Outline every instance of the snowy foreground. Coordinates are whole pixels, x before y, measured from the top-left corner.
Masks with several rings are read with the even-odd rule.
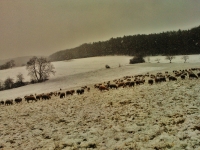
[[[9,97],[14,98],[21,95],[47,92],[47,87],[52,91],[59,89],[56,83],[61,84],[66,78],[70,78],[65,82],[72,83],[62,87],[62,91],[69,89],[76,89],[83,85],[87,85],[91,88],[90,92],[86,92],[82,95],[70,95],[63,99],[53,95],[50,100],[43,100],[28,103],[23,100],[22,104],[16,104],[9,106],[0,106],[0,149],[7,150],[13,149],[36,150],[93,149],[122,149],[145,150],[164,150],[168,149],[179,150],[187,149],[188,150],[199,150],[200,146],[200,79],[189,79],[181,80],[180,76],[177,81],[169,81],[157,84],[149,85],[145,81],[145,84],[132,87],[113,89],[101,92],[93,87],[94,83],[99,83],[129,75],[144,74],[148,72],[151,74],[168,71],[173,76],[172,70],[188,69],[198,67],[200,63],[196,62],[184,63],[186,64],[176,62],[171,64],[167,63],[149,63],[133,65],[122,65],[122,67],[117,66],[110,69],[99,68],[99,70],[84,72],[77,74],[72,74],[65,78],[61,73],[59,78],[54,78],[43,84],[37,84],[17,89],[9,90],[10,95],[5,91],[0,93],[1,98]],[[55,90],[50,86],[51,84],[56,86]]]
[[[63,99],[54,96],[51,100],[41,101],[30,103],[23,102],[22,104],[16,104],[12,106],[0,106],[0,118],[1,122],[0,127],[0,147],[5,150],[10,149],[24,149],[28,150],[33,149],[45,150],[78,149],[94,148],[99,149],[130,149],[143,150],[167,149],[180,150],[184,149],[193,150],[198,150],[200,146],[200,80],[191,80],[187,79],[174,82],[166,82],[151,86],[147,84],[136,86],[132,88],[120,88],[116,90],[111,90],[102,92],[92,88],[90,92],[86,92],[82,95],[77,95],[69,96]]]

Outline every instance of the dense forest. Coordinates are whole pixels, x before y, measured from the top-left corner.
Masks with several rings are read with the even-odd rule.
[[[138,55],[148,56],[157,55],[175,55],[196,54],[200,54],[200,26],[188,30],[168,31],[167,32],[157,33],[147,35],[143,34],[113,38],[109,39],[110,40],[83,44],[75,48],[59,51],[49,56],[50,61],[56,61],[74,59],[79,58],[99,56],[114,55],[127,55],[131,56]]]

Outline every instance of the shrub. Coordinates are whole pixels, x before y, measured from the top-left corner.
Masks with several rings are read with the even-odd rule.
[[[130,63],[129,64],[142,63],[146,62],[145,61],[143,57],[141,56],[137,56],[133,57],[131,60],[130,58]]]
[[[109,65],[105,65],[105,68],[108,69],[111,67]]]
[[[13,88],[13,85],[14,83],[12,78],[8,77],[4,82],[5,89],[9,89]]]

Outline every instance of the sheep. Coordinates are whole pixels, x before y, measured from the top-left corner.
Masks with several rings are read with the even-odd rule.
[[[41,98],[45,100],[48,99],[48,100],[52,98],[51,97],[49,94],[44,94],[40,96],[42,97]]]
[[[196,74],[198,75],[199,78],[200,76],[200,72]]]
[[[76,91],[79,96],[80,93],[80,95],[84,93],[84,89],[80,89],[76,90]]]
[[[109,91],[109,90],[106,86],[102,85],[98,87],[100,88],[99,89],[100,91],[105,90]]]
[[[177,81],[177,78],[173,76],[169,76],[169,81]]]
[[[132,81],[129,83],[129,87],[134,87],[135,83],[136,82]]]
[[[0,105],[4,105],[5,102],[2,100],[1,102],[0,100]]]
[[[37,99],[33,96],[25,96],[24,99],[25,97],[25,101],[29,102],[31,99],[33,102],[33,99],[36,103]]]
[[[7,100],[5,101],[5,105],[13,105],[13,100],[11,99],[12,100]]]
[[[120,82],[119,84],[118,82],[118,87],[122,87],[121,86],[123,87],[125,83],[124,82]]]
[[[69,91],[66,91],[66,96],[69,95],[73,95],[73,92]]]
[[[60,95],[60,99],[64,98],[65,97],[65,93],[63,92],[61,92]]]
[[[184,80],[185,79],[185,75],[181,75],[181,79]]]
[[[88,87],[87,89],[88,93],[90,91],[90,87]]]
[[[153,80],[151,79],[149,79],[148,82],[148,84],[152,85],[153,84]]]
[[[42,94],[38,94],[40,95],[36,95],[36,99],[39,100],[40,100],[40,99],[42,96]]]
[[[113,88],[117,89],[118,88],[116,84],[109,84],[108,87],[112,89]]]
[[[22,98],[18,97],[16,98],[15,99],[15,103],[21,103],[22,102]]]
[[[125,82],[123,86],[124,87],[129,86],[130,82],[128,81],[129,82]]]
[[[194,73],[190,73],[189,75],[189,79],[194,78],[198,79],[198,78]]]

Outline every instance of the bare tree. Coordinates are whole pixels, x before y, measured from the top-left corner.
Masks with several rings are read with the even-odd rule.
[[[19,73],[17,76],[17,82],[23,83],[24,78],[22,73]]]
[[[3,81],[0,80],[0,90],[3,90]]]
[[[4,82],[4,87],[7,89],[11,89],[12,88],[14,83],[12,78],[8,77]]]
[[[185,64],[188,58],[189,60],[189,56],[188,55],[184,55],[184,57],[183,55],[181,59],[185,60],[184,61]]]
[[[168,55],[168,57],[167,55],[165,59],[169,60],[171,64],[172,59],[175,59],[175,56],[171,55]]]
[[[45,58],[43,57],[38,58],[34,56],[34,57],[31,58],[27,63],[26,67],[29,73],[27,74],[30,75],[32,79],[36,80],[38,82],[44,81],[44,80],[48,79],[48,78],[52,73],[54,76],[55,72],[55,69],[54,71],[55,67],[51,64],[52,63]]]
[[[11,68],[15,66],[15,61],[13,60],[11,60],[8,62],[10,67]]]
[[[156,63],[160,63],[160,59],[158,58],[154,60],[158,62]]]
[[[148,55],[147,60],[150,64],[150,57]]]

